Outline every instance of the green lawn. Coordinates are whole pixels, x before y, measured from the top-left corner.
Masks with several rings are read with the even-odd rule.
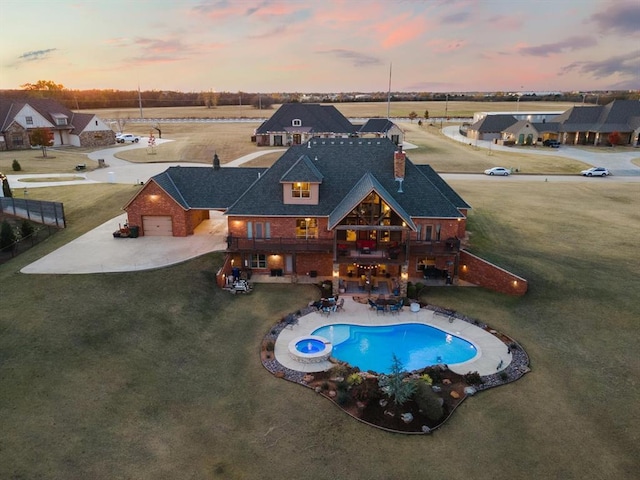
[[[214,287],[214,275],[223,258],[213,253],[173,267],[144,272],[86,275],[21,275],[18,269],[116,214],[134,191],[130,186],[108,185],[33,189],[33,197],[64,201],[69,228],[0,268],[1,303],[0,328],[0,478],[45,479],[348,479],[611,479],[632,478],[638,470],[640,367],[638,353],[640,270],[638,266],[639,184],[572,183],[506,184],[497,189],[486,184],[451,183],[474,208],[468,221],[474,252],[529,279],[531,289],[525,297],[513,298],[474,288],[431,288],[425,299],[478,318],[518,340],[531,356],[532,372],[514,384],[484,392],[464,402],[444,427],[431,436],[405,436],[382,432],[358,423],[310,390],[273,377],[260,365],[259,344],[272,324],[318,295],[313,286],[258,285],[250,296],[232,296]]]

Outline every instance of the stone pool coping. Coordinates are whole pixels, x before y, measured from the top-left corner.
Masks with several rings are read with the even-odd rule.
[[[478,355],[473,359],[463,363],[448,365],[450,371],[460,374],[477,372],[482,376],[494,375],[507,368],[513,360],[513,353],[505,342],[490,331],[485,330],[481,324],[475,325],[459,315],[443,314],[442,310],[435,308],[422,308],[416,312],[411,312],[407,306],[397,315],[386,314],[380,315],[368,306],[347,298],[342,312],[333,313],[328,317],[314,311],[305,313],[298,318],[297,323],[281,329],[276,339],[274,350],[275,359],[285,368],[298,372],[309,373],[329,370],[334,364],[328,360],[310,364],[300,363],[289,356],[289,344],[293,339],[310,334],[318,328],[327,325],[339,323],[346,323],[371,326],[378,326],[403,323],[420,323],[434,327],[472,342],[478,350]]]

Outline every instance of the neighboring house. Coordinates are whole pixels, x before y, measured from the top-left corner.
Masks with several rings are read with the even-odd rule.
[[[394,123],[387,119],[377,119],[370,119],[363,125],[357,129],[357,135],[361,138],[381,138],[385,137],[390,139],[394,144],[399,145],[403,144],[404,139],[402,130]]]
[[[559,125],[560,139],[561,143],[570,144],[577,144],[608,145],[608,135],[616,131],[620,136],[619,144],[636,146],[640,144],[640,102],[632,100],[615,100],[604,106],[579,106],[573,107],[552,120]]]
[[[53,147],[66,146],[91,147],[111,145],[115,143],[115,135],[108,125],[93,114],[85,113],[75,113],[54,100],[34,98],[27,98],[20,100],[12,100],[0,96],[0,137],[0,150],[15,150],[31,148],[30,139],[30,132],[37,128],[48,128],[52,135]]]
[[[332,105],[297,103],[288,103],[280,106],[274,114],[257,128],[254,135],[257,146],[287,146],[303,144],[312,137],[335,138],[353,136],[356,128]]]
[[[511,126],[517,123],[518,120],[512,115],[508,114],[497,114],[495,115],[488,115],[475,122],[467,128],[467,137],[471,139],[484,140],[492,140],[502,138],[502,132]]]
[[[587,145],[609,145],[608,135],[616,131],[619,135],[619,144],[636,146],[640,145],[640,102],[633,100],[615,100],[604,106],[575,106],[562,113],[552,112],[511,112],[507,113],[477,112],[474,116],[474,123],[466,128],[467,138],[482,140],[498,139],[504,142],[513,142],[519,145],[529,145],[549,139],[557,140],[564,144]]]
[[[228,218],[227,258],[217,277],[220,286],[238,269],[267,280],[273,275],[295,283],[302,276],[330,279],[337,292],[339,281],[370,282],[397,280],[401,292],[406,292],[407,282],[432,277],[443,283],[455,283],[460,279],[512,294],[523,294],[526,290],[526,281],[463,251],[460,244],[466,237],[466,214],[470,207],[429,165],[414,165],[402,150],[387,139],[310,139],[306,144],[291,147],[269,169],[181,167],[173,167],[149,180],[138,194],[125,206],[129,223],[141,225],[141,234],[189,235],[210,210],[224,210]]]

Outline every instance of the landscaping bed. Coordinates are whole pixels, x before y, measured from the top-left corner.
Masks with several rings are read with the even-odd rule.
[[[285,367],[276,360],[273,351],[276,339],[283,328],[292,323],[292,319],[309,314],[313,309],[303,309],[289,315],[276,324],[264,338],[261,351],[261,359],[264,367],[277,377],[303,385],[329,400],[355,419],[381,429],[397,433],[414,434],[426,434],[442,426],[464,400],[480,391],[515,381],[530,371],[528,355],[516,341],[483,323],[466,317],[461,314],[430,305],[424,307],[469,322],[493,334],[507,345],[512,355],[512,360],[506,368],[493,375],[481,376],[474,372],[460,375],[450,370],[447,365],[435,365],[411,372],[404,372],[400,363],[391,374],[383,375],[372,372],[362,372],[356,367],[331,359],[334,365],[330,370],[305,374]],[[398,402],[393,388],[381,388],[380,383],[387,385],[397,379],[395,389],[402,389],[405,384],[412,384],[414,391],[405,401]]]

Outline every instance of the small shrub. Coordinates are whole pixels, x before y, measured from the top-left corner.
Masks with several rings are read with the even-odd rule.
[[[349,402],[350,398],[350,396],[347,390],[343,390],[339,389],[337,391],[336,401],[340,406],[345,405]]]
[[[443,404],[442,400],[430,387],[426,382],[421,381],[417,381],[415,391],[413,395],[413,398],[424,415],[431,420],[435,421],[442,417],[443,413]]]
[[[352,386],[361,384],[363,380],[362,376],[357,373],[351,373],[347,378],[347,380],[348,384]]]
[[[481,377],[477,371],[475,372],[470,372],[464,375],[465,381],[470,385],[478,385],[483,383],[483,381]]]
[[[15,158],[12,163],[12,170],[17,172],[22,170],[20,164]]]
[[[14,244],[16,240],[16,235],[11,225],[4,219],[0,227],[0,250],[4,251]]]
[[[443,378],[442,371],[440,368],[432,367],[428,367],[430,368],[425,369],[425,375],[428,375],[431,379],[433,384],[434,383],[441,383]]]
[[[507,372],[503,370],[499,373],[499,377],[502,381],[506,381],[508,380],[508,376]]]
[[[407,285],[407,297],[411,299],[415,299],[416,297],[417,289],[416,291],[416,286],[410,282]]]
[[[349,370],[347,366],[343,364],[340,363],[333,366],[330,370],[330,376],[334,378],[339,377],[343,377],[348,374]]]
[[[24,238],[28,237],[34,233],[35,229],[32,223],[25,219],[23,219],[21,223],[20,228],[21,237]]]
[[[321,385],[322,390],[325,391],[329,390],[330,386],[329,382],[327,381],[323,381]]]
[[[428,385],[432,385],[433,384],[433,380],[430,375],[429,375],[425,373],[426,374],[424,374],[420,376],[420,380],[428,384]]]
[[[271,341],[267,341],[265,347],[266,351],[271,352],[275,351],[274,350],[275,345],[273,341],[269,340]]]

